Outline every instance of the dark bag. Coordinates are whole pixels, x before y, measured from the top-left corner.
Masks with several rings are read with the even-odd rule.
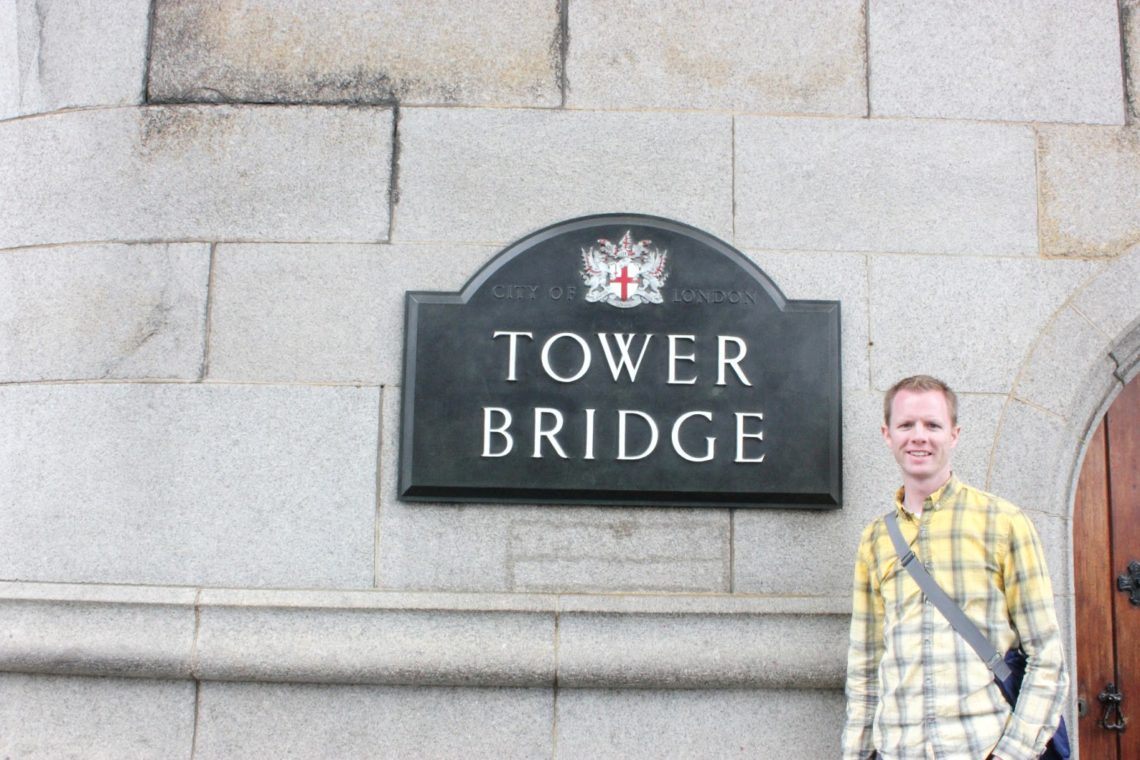
[[[1003,659],[1010,670],[1010,675],[1004,679],[995,678],[1006,700],[1011,706],[1015,706],[1024,674],[1027,659],[1025,653],[1016,648],[1008,651]],[[1071,752],[1067,728],[1062,716],[1055,733],[1048,743],[1045,752],[1039,757],[1045,760],[1069,760]]]

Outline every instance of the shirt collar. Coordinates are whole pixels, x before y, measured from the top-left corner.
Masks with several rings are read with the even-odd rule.
[[[937,510],[952,499],[961,487],[961,483],[953,472],[945,484],[928,496],[924,503],[924,512]],[[912,514],[904,508],[903,500],[905,488],[901,485],[895,493],[895,505],[898,512],[905,516],[914,518]]]

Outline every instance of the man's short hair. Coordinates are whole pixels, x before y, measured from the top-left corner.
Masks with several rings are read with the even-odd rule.
[[[917,392],[936,391],[941,391],[946,399],[952,425],[957,425],[957,415],[958,403],[956,394],[946,383],[939,379],[928,375],[915,375],[898,381],[888,390],[884,399],[884,422],[889,425],[892,404],[895,397],[902,390]]]

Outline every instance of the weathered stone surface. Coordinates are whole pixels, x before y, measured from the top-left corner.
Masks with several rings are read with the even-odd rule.
[[[358,382],[379,384],[379,358],[387,347],[399,357],[399,335],[382,335],[378,327],[385,293],[383,254],[379,246],[273,245],[218,245],[216,252],[211,318],[209,378],[215,380],[315,382]],[[394,293],[386,293],[391,300],[399,297]]]
[[[839,742],[844,718],[844,699],[841,690],[732,690],[712,691],[690,690],[629,690],[613,691],[572,689],[559,691],[556,722],[558,757],[575,760],[590,758],[666,758],[733,757],[779,758],[783,757],[830,758],[840,756]]]
[[[991,120],[1046,121],[1115,124],[1124,123],[1117,4],[1111,0],[1075,3],[1065,0],[1038,0],[996,4],[960,3],[914,3],[901,0],[877,0],[870,6],[869,29],[871,113],[876,116],[910,116]]]
[[[73,107],[126,105],[143,102],[150,3],[146,0],[125,0],[109,3],[92,0],[10,0],[0,12],[0,22],[6,42],[0,42],[0,79],[0,118]]]
[[[383,245],[227,244],[217,246],[212,300],[209,377],[213,379],[271,381],[394,384],[401,383],[405,290],[458,290],[496,250],[488,247],[445,245]]]
[[[489,687],[549,686],[607,688],[777,688],[791,684],[836,688],[842,685],[849,598],[846,589],[821,596],[670,594],[512,594],[413,592],[329,589],[197,589],[176,587],[0,582],[0,619],[9,637],[0,644],[0,669],[41,674],[184,678],[218,681]],[[789,655],[784,649],[808,638],[821,643],[810,655]]]
[[[521,506],[403,503],[396,499],[396,480],[399,402],[395,388],[384,399],[378,582],[381,588],[418,590],[493,591],[671,591],[729,591],[729,511],[717,509],[601,508],[566,507],[537,509]]]
[[[19,113],[20,105],[19,22],[19,13],[15,2],[0,3],[0,118],[2,118]]]
[[[385,109],[290,107],[186,106],[81,111],[0,123],[0,207],[5,209],[5,223],[0,229],[0,247],[86,241],[145,241],[154,239],[376,241],[387,238],[392,111]]]
[[[729,116],[703,114],[631,113],[407,108],[400,111],[400,198],[393,226],[394,241],[459,241],[507,243],[554,222],[593,213],[627,211],[672,217],[730,241],[732,234],[732,124]]]
[[[559,619],[559,686],[571,688],[737,688],[761,685],[767,688],[843,688],[850,618],[848,613],[829,615],[694,615],[674,614],[651,615],[562,612]],[[803,646],[804,640],[813,642],[809,650]]]
[[[204,759],[353,757],[430,758],[490,757],[527,759],[552,756],[553,695],[551,689],[416,688],[365,686],[264,685],[205,682],[201,685],[195,757]]]
[[[365,587],[372,586],[378,389],[242,386],[100,385],[0,386],[0,542],[0,577],[19,580],[206,585]]]
[[[874,344],[870,355],[875,388],[885,389],[900,378],[920,372],[936,375],[961,392],[1008,393],[1035,340],[1056,310],[1096,269],[1096,263],[1083,261],[1048,261],[994,258],[875,257],[870,263],[871,338]]]
[[[0,583],[0,629],[6,633],[0,640],[0,671],[78,675],[160,678],[190,678],[195,634],[195,590],[138,587],[78,586],[54,584]]]
[[[1038,128],[1038,157],[1040,181],[1042,253],[1060,256],[1114,256],[1140,241],[1140,132],[1133,128],[1077,127],[1043,126]]]
[[[26,381],[125,378],[197,379],[200,375],[205,341],[206,301],[210,257],[209,246],[202,244],[172,244],[164,245],[98,245],[16,250],[0,253],[0,381]]]
[[[1140,306],[1135,295],[1140,291],[1140,245],[1136,245],[1111,262],[1092,279],[1073,300],[1073,307],[1087,318],[1112,340],[1120,339],[1140,317]]]
[[[1016,400],[1010,400],[1004,411],[988,489],[1027,510],[1058,516],[1067,514],[1070,480],[1077,474],[1069,472],[1080,443],[1060,418]]]
[[[311,3],[304,0],[213,0],[195,3],[161,0],[156,3],[155,28],[150,77],[150,96],[160,101],[336,102],[532,106],[557,106],[561,101],[559,4],[543,1],[450,3],[443,0],[356,0],[352,2]]]
[[[1083,389],[1083,394],[1074,393],[1076,400],[1065,413],[1066,421],[1071,432],[1079,441],[1085,441],[1093,435],[1111,402],[1123,387],[1118,375],[1119,368],[1111,355],[1095,364],[1077,384]],[[1074,461],[1073,479],[1078,478],[1080,462]]]
[[[735,130],[736,240],[739,247],[803,250],[1018,255],[1036,255],[1036,184],[1032,130],[1022,126],[912,121],[737,117]]]
[[[195,684],[191,681],[172,681],[141,679],[88,678],[0,673],[0,753],[6,758],[53,760],[68,757],[132,758],[161,760],[190,756],[194,732]]]
[[[568,105],[587,108],[705,108],[792,113],[818,113],[862,115],[866,112],[864,52],[865,48],[863,6],[858,0],[801,2],[794,5],[736,0],[732,2],[671,4],[645,0],[617,5],[599,0],[569,3]],[[629,23],[634,19],[652,19],[652,24]]]
[[[553,612],[416,610],[398,609],[270,607],[231,606],[203,604],[196,653],[196,677],[208,680],[358,683],[363,684],[458,686],[553,686],[555,679],[555,621]]]
[[[749,254],[789,299],[841,301],[842,380],[844,388],[866,389],[870,383],[869,356],[867,262],[866,257],[841,254],[793,253],[774,251],[763,251]]]
[[[1105,365],[1105,375],[1110,376],[1109,340],[1081,314],[1070,306],[1057,313],[1041,335],[1017,382],[1015,396],[1020,399],[1064,417],[1088,395],[1089,389],[1082,382],[1093,365]]]

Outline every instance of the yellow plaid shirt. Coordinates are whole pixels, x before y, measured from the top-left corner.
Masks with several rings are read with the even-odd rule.
[[[855,563],[853,607],[847,674],[847,719],[843,737],[843,760],[868,759],[877,748],[881,760],[982,759],[993,753],[1006,760],[1036,759],[1055,730],[1064,703],[1067,681],[1052,591],[1038,535],[1029,519],[1015,505],[952,479],[927,499],[919,519],[903,509],[901,488],[896,496],[900,530],[919,560],[1000,653],[1020,644],[1029,657],[1016,711],[1011,710],[985,664],[924,595],[899,560],[882,517],[864,530]]]

